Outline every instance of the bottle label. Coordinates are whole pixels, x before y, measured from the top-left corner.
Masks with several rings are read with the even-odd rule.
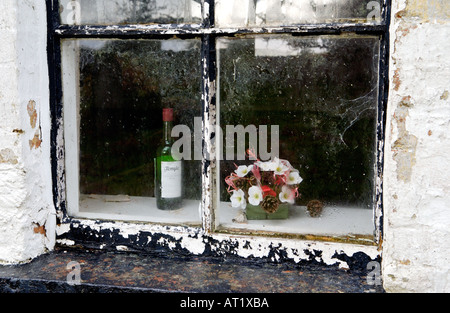
[[[181,161],[167,162],[161,161],[161,198],[176,198],[181,197],[182,193],[182,189],[181,188],[182,184],[182,180]]]

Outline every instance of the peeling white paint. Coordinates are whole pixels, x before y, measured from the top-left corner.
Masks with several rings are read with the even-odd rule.
[[[59,236],[64,235],[62,234],[66,233],[70,231],[70,224],[66,223],[63,223],[56,226],[56,235]]]
[[[176,248],[176,243],[166,238],[160,238],[157,242],[160,246],[167,247],[172,250]]]
[[[75,245],[75,241],[67,239],[57,239],[56,242],[57,243],[60,245],[65,246],[73,246]]]
[[[125,251],[129,251],[129,248],[127,246],[119,245],[117,247],[116,245],[116,250],[119,251],[123,251],[121,252]]]
[[[189,251],[194,254],[198,255],[202,254],[205,250],[205,242],[204,244],[202,240],[196,238],[188,237],[186,237],[186,236],[182,238],[181,243],[181,247],[188,250]]]
[[[90,229],[91,232],[100,232],[104,231],[117,232],[117,235],[125,239],[132,235],[148,236],[147,243],[151,243],[152,237],[158,238],[156,244],[174,250],[181,248],[194,255],[203,255],[208,244],[211,251],[219,255],[225,256],[230,253],[243,258],[270,258],[275,262],[280,261],[280,256],[276,253],[271,256],[275,248],[279,251],[284,252],[287,258],[295,262],[310,261],[312,255],[317,262],[328,265],[337,265],[343,269],[349,269],[348,264],[344,261],[337,259],[336,255],[344,254],[351,257],[358,253],[363,253],[371,259],[376,259],[381,255],[376,246],[372,246],[326,242],[298,240],[294,239],[271,238],[259,236],[248,236],[212,233],[214,234],[206,234],[201,229],[176,226],[164,226],[140,223],[120,222],[108,222],[104,221],[100,223],[96,221],[82,219],[72,225],[76,228]],[[75,245],[75,241],[59,241],[60,244]],[[170,237],[157,237],[164,234]],[[115,249],[125,249],[124,246]],[[316,252],[321,254],[316,256]]]

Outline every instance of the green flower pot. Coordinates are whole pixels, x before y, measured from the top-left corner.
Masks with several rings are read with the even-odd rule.
[[[250,205],[252,204],[247,204],[246,209],[246,215],[248,220],[260,220],[283,219],[287,219],[289,214],[289,204],[285,203],[284,204],[280,204],[276,212],[272,213],[268,213],[263,210],[258,204],[258,206]]]

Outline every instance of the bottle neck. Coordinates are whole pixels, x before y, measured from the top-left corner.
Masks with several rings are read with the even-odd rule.
[[[167,142],[167,144],[172,142],[171,132],[172,130],[172,122],[170,121],[163,121],[163,139],[166,144]]]

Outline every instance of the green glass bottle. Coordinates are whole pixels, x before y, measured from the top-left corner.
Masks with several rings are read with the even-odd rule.
[[[171,150],[173,142],[171,135],[173,118],[173,108],[165,108],[163,111],[163,142],[157,149],[155,161],[155,192],[157,207],[162,210],[175,210],[181,208],[183,196],[182,175],[183,166],[181,160],[174,157]]]

